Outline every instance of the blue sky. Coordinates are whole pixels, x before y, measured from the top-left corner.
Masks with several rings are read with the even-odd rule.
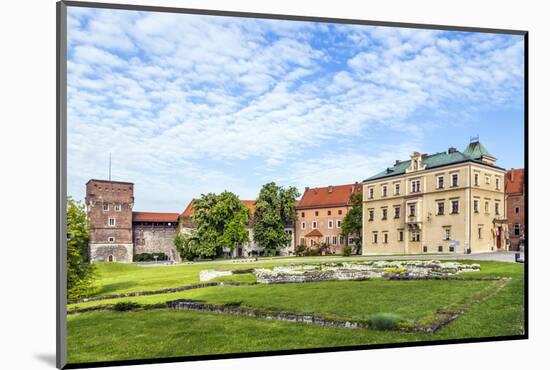
[[[112,180],[135,182],[135,210],[169,212],[181,212],[191,199],[207,192],[233,191],[243,199],[255,199],[262,184],[271,181],[300,188],[351,183],[365,179],[416,151],[431,153],[445,151],[450,145],[464,150],[471,136],[478,136],[503,168],[523,167],[523,119],[524,49],[522,36],[256,19],[79,8],[68,7],[68,193],[83,200],[85,182],[91,178],[108,178],[109,152],[112,156]]]

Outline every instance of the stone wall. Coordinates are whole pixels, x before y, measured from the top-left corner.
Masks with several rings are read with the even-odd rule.
[[[178,232],[177,225],[167,226],[134,225],[133,229],[134,247],[134,254],[149,253],[165,253],[170,260],[181,261],[179,254],[176,249],[174,243],[174,239]]]
[[[133,244],[119,244],[97,243],[90,243],[90,260],[93,262],[132,262],[133,258]],[[108,259],[111,255],[112,260]]]

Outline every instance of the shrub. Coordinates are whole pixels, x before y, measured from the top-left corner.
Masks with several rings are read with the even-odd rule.
[[[370,328],[380,330],[389,330],[396,329],[399,323],[404,321],[399,315],[391,313],[378,313],[373,315],[368,318],[367,322]]]
[[[297,245],[295,248],[295,254],[298,256],[303,256],[305,253],[307,249],[306,245],[300,244],[302,245]]]
[[[118,302],[114,304],[113,309],[116,311],[128,311],[137,309],[141,307],[139,303],[128,301]]]
[[[232,270],[232,273],[235,274],[247,274],[252,273],[254,272],[254,268],[246,268],[244,269],[240,269]]]
[[[155,256],[157,257],[156,261],[165,261],[169,259],[167,255],[165,253],[159,252],[161,253],[143,253],[134,255],[133,261],[136,262],[144,262],[155,261]]]
[[[351,255],[352,250],[351,246],[345,246],[342,250],[342,256],[346,256],[346,257]]]

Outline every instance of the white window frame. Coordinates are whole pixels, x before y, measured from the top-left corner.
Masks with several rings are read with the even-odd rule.
[[[328,229],[333,229],[333,220],[331,219],[332,220],[328,220]]]
[[[444,230],[444,240],[448,241],[451,240],[451,228],[449,227],[445,227]]]
[[[474,213],[479,213],[479,199],[474,199],[473,202],[473,209]]]
[[[342,227],[341,226],[342,220],[340,220],[338,219],[336,223],[336,226],[338,229]]]
[[[400,195],[400,183],[395,183],[394,186],[394,195]]]
[[[450,204],[451,214],[459,214],[460,212],[460,203],[459,199],[452,199],[451,201],[450,199]],[[453,207],[453,203],[456,202],[457,204],[457,211],[455,212]]]
[[[417,193],[421,192],[420,183],[421,183],[419,179],[415,179],[417,180],[411,180],[411,193]]]
[[[115,242],[115,237],[111,237],[113,236],[109,237],[108,238],[108,242]]]
[[[374,221],[374,209],[368,209],[368,221]]]
[[[116,218],[112,217],[109,217],[108,222],[108,226],[113,227],[117,226],[116,225]]]
[[[303,221],[301,224],[301,229],[304,230],[306,229],[306,222]]]
[[[108,202],[104,202],[102,206],[102,208],[104,212],[109,211],[109,204]]]
[[[334,235],[332,237],[332,243],[333,245],[337,245],[337,237],[338,236]]]
[[[445,201],[437,201],[437,211],[436,215],[444,215],[445,213]],[[442,212],[440,212],[440,207],[441,203],[443,205],[442,210]]]
[[[121,212],[122,206],[121,204],[115,204],[115,211],[117,212]]]
[[[444,182],[444,177],[443,175],[439,175],[438,177],[437,175],[437,189],[444,189],[445,185],[444,186],[445,180]]]
[[[382,197],[387,197],[388,194],[387,189],[387,185],[383,185],[382,188]]]
[[[401,207],[399,206],[395,207],[394,208],[394,217],[395,219],[399,219],[401,215],[401,212],[400,211]]]
[[[317,221],[312,221],[312,228],[315,229],[317,228]]]
[[[459,174],[458,173],[455,173],[451,174],[451,187],[458,187],[460,182],[459,178]],[[456,176],[456,185],[454,181]]]
[[[373,199],[374,197],[374,188],[372,187],[368,189],[368,199]]]
[[[515,206],[514,208],[514,212],[517,214],[521,213],[520,212],[520,208],[519,206]]]
[[[380,219],[384,220],[387,220],[388,218],[388,209],[389,208],[385,207],[383,208],[382,209],[382,218]]]

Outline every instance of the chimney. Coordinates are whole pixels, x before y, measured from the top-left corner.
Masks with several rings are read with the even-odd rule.
[[[514,180],[514,168],[511,168],[510,175],[510,181],[513,182]]]
[[[331,185],[329,186],[328,187],[328,193],[332,193],[333,189],[333,186]]]
[[[449,154],[457,152],[457,149],[454,147],[450,147],[449,146],[448,151]]]

